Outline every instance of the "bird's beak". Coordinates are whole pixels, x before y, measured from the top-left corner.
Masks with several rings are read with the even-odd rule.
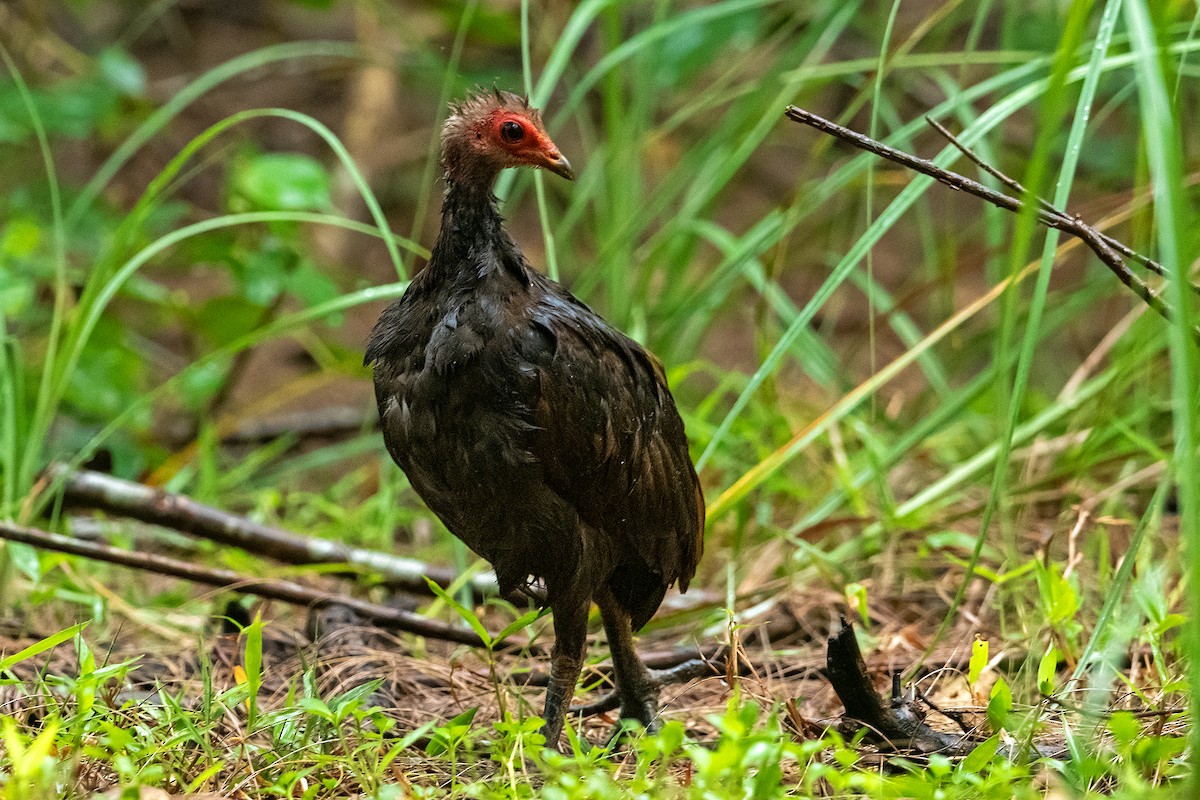
[[[547,150],[540,153],[543,160],[540,165],[552,172],[568,180],[574,180],[575,176],[574,172],[567,158],[560,153],[556,148],[552,147]]]

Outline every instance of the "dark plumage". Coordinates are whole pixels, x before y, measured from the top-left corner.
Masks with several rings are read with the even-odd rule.
[[[554,282],[532,269],[504,227],[491,191],[495,177],[505,166],[538,166],[572,179],[571,167],[545,133],[538,112],[513,94],[481,94],[454,108],[442,131],[446,187],[441,229],[427,265],[404,294],[381,315],[367,348],[387,448],[421,497],[455,535],[494,565],[502,591],[510,591],[534,577],[544,579],[556,636],[544,716],[548,743],[556,746],[584,656],[589,604],[599,604],[612,653],[622,714],[653,728],[659,687],[633,650],[631,634],[651,618],[672,583],[685,591],[701,557],[704,505],[682,424],[659,361]]]

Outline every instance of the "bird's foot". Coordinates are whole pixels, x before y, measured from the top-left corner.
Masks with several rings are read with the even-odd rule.
[[[669,685],[686,683],[692,680],[721,674],[714,664],[699,658],[694,658],[667,669],[648,670],[651,679],[659,688]]]
[[[639,719],[646,726],[646,719],[653,719],[657,714],[657,697],[660,690],[667,685],[686,683],[691,680],[717,674],[713,665],[700,659],[692,659],[670,668],[655,670],[647,670],[648,679],[643,691],[648,690],[651,696],[644,698],[640,695],[630,698],[633,702],[625,703],[620,689],[614,689],[596,700],[570,708],[567,713],[572,716],[584,718],[606,713],[621,708],[623,718]],[[648,714],[644,711],[647,705],[653,710]]]
[[[628,734],[640,729],[654,734],[661,726],[658,716],[658,691],[659,687],[656,683],[648,686],[636,697],[623,698],[620,690],[614,690],[591,702],[573,707],[567,711],[569,715],[585,718],[620,709],[620,715],[607,740],[607,745],[611,746]]]

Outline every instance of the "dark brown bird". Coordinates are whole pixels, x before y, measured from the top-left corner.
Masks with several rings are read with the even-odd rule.
[[[493,565],[503,593],[542,578],[554,619],[555,641],[543,728],[548,744],[556,747],[585,653],[590,603],[598,603],[610,646],[622,716],[655,729],[659,685],[634,651],[631,635],[652,617],[672,583],[686,590],[702,552],[704,502],[680,419],[659,361],[556,283],[533,270],[505,228],[491,189],[497,174],[506,167],[533,166],[573,179],[572,167],[546,134],[538,111],[516,95],[497,91],[476,96],[453,108],[441,135],[446,187],[440,231],[429,261],[404,294],[380,316],[367,347],[386,446],[417,492],[452,532]]]

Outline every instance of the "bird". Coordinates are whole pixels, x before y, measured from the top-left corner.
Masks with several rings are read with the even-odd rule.
[[[632,635],[650,620],[672,584],[686,592],[703,552],[704,495],[689,453],[686,431],[659,360],[558,284],[532,267],[504,225],[492,187],[500,171],[510,167],[541,168],[573,181],[572,165],[547,134],[539,111],[519,95],[495,89],[477,92],[451,107],[440,136],[445,188],[440,229],[426,265],[379,318],[369,338],[364,361],[371,366],[385,446],[418,495],[453,535],[493,565],[502,594],[542,582],[555,636],[541,730],[549,747],[557,747],[586,653],[588,618],[593,602],[598,606],[612,657],[615,691],[620,709],[619,731],[632,719],[651,732],[659,727],[659,682],[635,652]]]

